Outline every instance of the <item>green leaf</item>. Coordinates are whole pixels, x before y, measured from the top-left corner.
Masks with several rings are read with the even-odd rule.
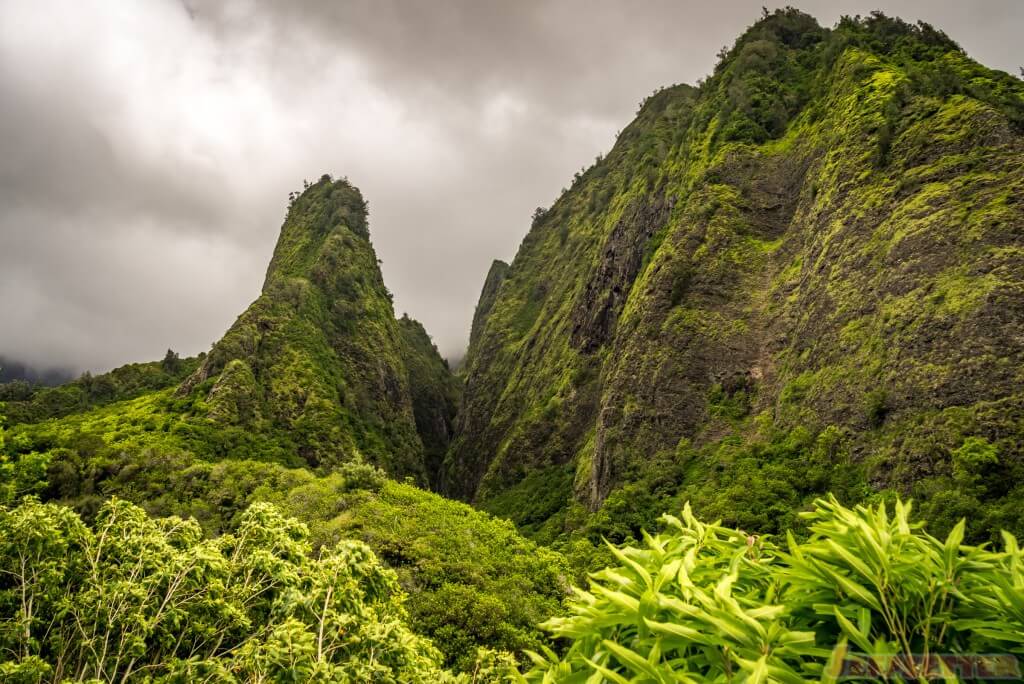
[[[959,552],[960,545],[964,539],[966,520],[962,518],[953,528],[948,535],[944,545],[944,554],[945,566],[947,573],[952,573],[955,567],[955,561]]]
[[[656,668],[643,657],[631,650],[621,645],[609,640],[603,640],[602,645],[607,649],[623,664],[629,667],[635,672],[644,674],[658,681],[662,679]]]
[[[647,627],[653,632],[680,638],[692,642],[706,645],[711,643],[703,632],[683,624],[658,622],[648,620],[644,620]]]
[[[826,542],[828,547],[833,553],[841,558],[852,568],[861,575],[864,579],[873,583],[877,583],[879,578],[877,578],[868,565],[858,558],[846,548],[829,538]]]
[[[583,658],[584,661],[597,672],[617,684],[630,684],[629,680],[617,673],[601,665],[594,661],[587,658]]]
[[[823,671],[821,679],[822,684],[834,684],[842,673],[844,661],[848,652],[848,643],[845,637],[839,640],[831,653]]]
[[[820,567],[846,594],[862,602],[878,612],[882,611],[881,604],[875,595],[863,586],[828,566],[823,564]]]
[[[739,661],[744,670],[750,672],[746,681],[751,684],[761,684],[767,681],[768,677],[768,671],[767,656],[763,654],[756,662],[740,659]]]
[[[606,546],[617,559],[632,569],[637,576],[642,580],[646,588],[652,588],[651,574],[641,565],[632,559],[622,550],[605,540]]]
[[[833,606],[833,613],[842,631],[846,637],[854,641],[864,652],[869,653],[872,651],[872,645],[867,635],[862,634],[858,628],[844,616],[837,606]]]

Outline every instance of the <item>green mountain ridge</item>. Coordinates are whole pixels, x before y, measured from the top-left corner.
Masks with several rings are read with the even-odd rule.
[[[832,488],[854,501],[896,490],[923,499],[927,513],[949,526],[964,513],[975,517],[976,534],[1024,525],[1016,508],[1022,471],[1022,266],[1024,88],[1017,78],[979,66],[939,30],[877,15],[823,29],[809,16],[787,9],[767,16],[742,36],[700,87],[674,86],[650,96],[607,156],[581,174],[549,210],[540,213],[497,289],[485,287],[466,362],[466,397],[444,475],[448,490],[548,538],[568,533],[602,507],[638,528],[690,498],[700,515],[763,531],[782,530],[816,494]],[[956,453],[973,444],[998,455],[957,476]]]

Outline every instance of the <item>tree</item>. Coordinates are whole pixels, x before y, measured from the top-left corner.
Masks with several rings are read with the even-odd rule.
[[[178,518],[152,519],[136,505],[115,499],[103,506],[90,528],[69,508],[30,499],[13,510],[0,508],[0,578],[0,681],[299,681],[458,682],[440,667],[437,648],[407,628],[404,597],[395,575],[361,542],[343,541],[313,557],[305,525],[284,516],[269,504],[256,504],[244,513],[236,533],[205,540],[197,522]]]
[[[535,227],[546,215],[549,210],[543,207],[537,207],[534,211],[531,218],[531,225]]]
[[[181,365],[181,361],[178,353],[169,348],[161,362],[161,366],[165,372],[173,375],[180,371]]]
[[[9,401],[27,401],[32,398],[34,391],[32,384],[25,379],[19,379],[0,384],[0,402]]]

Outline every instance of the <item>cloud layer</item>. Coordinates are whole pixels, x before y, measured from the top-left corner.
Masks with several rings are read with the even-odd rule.
[[[371,233],[398,308],[423,321],[446,356],[461,355],[480,285],[492,258],[511,259],[536,206],[549,204],[577,170],[608,149],[643,97],[661,85],[694,81],[710,72],[717,52],[759,16],[762,2],[707,3],[658,0],[636,3],[590,0],[500,2],[496,0],[251,2],[203,0],[114,3],[103,0],[0,2],[0,354],[37,365],[103,370],[128,361],[158,359],[168,346],[189,355],[206,349],[258,293],[290,192],[325,172],[350,177],[371,203]],[[942,7],[933,2],[839,3],[817,0],[803,5],[824,24],[880,6],[888,13],[929,21],[950,33],[969,53],[988,65],[1017,72],[1024,4],[1011,0]]]

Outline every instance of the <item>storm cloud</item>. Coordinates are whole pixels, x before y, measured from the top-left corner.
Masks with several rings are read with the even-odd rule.
[[[760,16],[762,2],[720,2],[569,0],[565,2],[454,0],[262,2],[216,1],[0,0],[0,355],[32,364],[102,370],[130,361],[159,359],[168,346],[190,355],[206,349],[258,293],[290,193],[324,173],[349,177],[370,202],[371,234],[398,310],[422,320],[446,356],[462,355],[477,295],[492,258],[511,259],[537,206],[548,206],[577,171],[608,150],[643,98],[662,85],[695,81],[711,72],[717,51]],[[799,4],[825,24],[874,9],[939,26],[984,64],[1016,73],[1023,61],[1018,40],[1024,28],[1024,2],[816,2]]]

